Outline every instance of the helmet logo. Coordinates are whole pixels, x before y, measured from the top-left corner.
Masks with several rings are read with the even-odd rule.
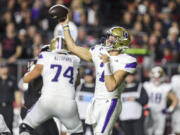
[[[128,33],[124,31],[123,32],[123,37],[127,39],[128,37]]]

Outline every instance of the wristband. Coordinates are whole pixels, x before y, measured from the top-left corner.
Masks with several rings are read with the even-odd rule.
[[[69,30],[69,25],[65,25],[64,27],[63,25],[63,30],[66,31],[64,30]]]
[[[106,62],[108,63],[104,63],[104,69],[105,73],[104,71],[105,75],[112,75],[112,73],[110,67],[110,62]]]

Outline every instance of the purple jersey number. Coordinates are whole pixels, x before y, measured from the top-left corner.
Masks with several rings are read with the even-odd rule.
[[[104,82],[104,69],[103,71],[100,78],[99,77],[99,81]],[[103,62],[101,62],[100,65],[101,68],[105,67],[104,66]]]
[[[103,71],[100,78],[99,77],[99,81],[104,82],[104,71]]]
[[[159,104],[160,103],[162,98],[162,94],[160,93],[151,93],[150,96],[150,101],[154,103]]]
[[[71,66],[67,68],[63,75],[65,77],[70,78],[69,83],[73,84],[73,70],[74,72],[73,66],[72,68]]]
[[[70,78],[69,83],[73,84],[73,74],[74,70],[73,67],[69,66],[65,71],[63,75],[64,77],[69,78]],[[58,79],[62,69],[62,66],[60,65],[52,64],[50,68],[52,69],[57,68],[57,71],[54,77],[51,81],[54,82],[58,82]]]
[[[57,68],[57,71],[54,77],[51,81],[53,82],[57,82],[58,80],[58,78],[61,72],[62,66],[60,65],[52,64],[50,68],[52,69]]]

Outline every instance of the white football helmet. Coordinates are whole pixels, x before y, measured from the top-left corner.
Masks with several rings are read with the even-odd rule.
[[[151,73],[151,81],[156,85],[158,85],[164,82],[165,78],[164,71],[162,67],[158,66],[155,66],[157,67],[152,68]]]
[[[49,49],[51,52],[60,53],[66,53],[71,52],[67,50],[66,42],[65,41],[63,37],[61,36],[57,36],[59,37],[56,37],[52,39],[50,44]]]

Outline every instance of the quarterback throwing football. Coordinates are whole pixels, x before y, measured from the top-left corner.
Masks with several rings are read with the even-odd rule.
[[[119,115],[121,110],[121,106],[120,95],[124,88],[124,80],[127,75],[134,72],[136,68],[137,63],[135,58],[123,53],[124,50],[127,49],[130,43],[130,36],[127,30],[122,27],[114,27],[110,29],[107,33],[108,35],[106,41],[102,44],[93,46],[89,49],[81,47],[75,44],[70,34],[68,23],[69,21],[68,16],[67,19],[60,24],[63,26],[65,39],[67,44],[67,48],[73,53],[78,56],[82,59],[89,62],[93,62],[95,66],[96,70],[96,82],[94,98],[92,100],[88,108],[87,112],[86,123],[93,125],[95,135],[110,135],[115,122]]]

